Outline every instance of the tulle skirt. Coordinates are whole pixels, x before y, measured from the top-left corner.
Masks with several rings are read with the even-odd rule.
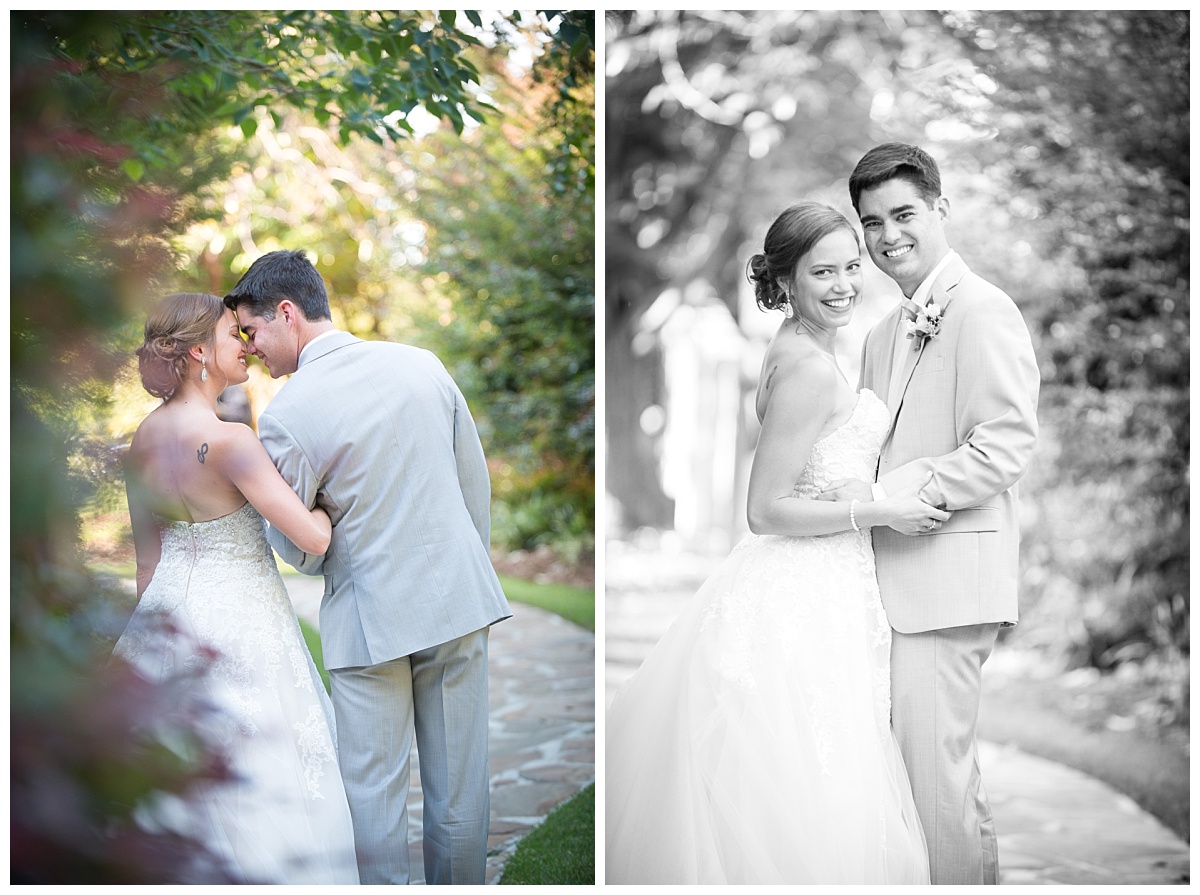
[[[607,718],[605,882],[678,884],[929,883],[928,859],[906,772],[889,724],[890,696],[888,662],[890,631],[879,599],[868,535],[849,533],[818,538],[747,537],[704,585],[614,701]]]

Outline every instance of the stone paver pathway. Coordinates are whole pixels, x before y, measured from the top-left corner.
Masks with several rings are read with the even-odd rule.
[[[593,634],[547,611],[512,602],[513,617],[493,627],[489,637],[490,691],[489,769],[491,777],[491,813],[487,883],[498,883],[505,863],[520,842],[555,807],[595,781],[595,642]],[[414,759],[409,804],[409,841],[413,883],[424,883],[421,849],[422,807],[418,753]],[[299,616],[316,626],[323,587],[321,579],[287,575],[284,580]]]

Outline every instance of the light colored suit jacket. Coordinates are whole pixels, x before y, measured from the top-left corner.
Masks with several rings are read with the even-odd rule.
[[[953,511],[951,518],[936,532],[910,537],[881,526],[872,530],[881,595],[892,626],[903,634],[991,622],[1016,623],[1018,616],[1018,482],[1030,462],[1037,435],[1036,410],[1040,377],[1028,330],[1016,305],[1004,292],[971,272],[960,258],[954,258],[938,276],[929,296],[945,310],[939,333],[907,353],[901,369],[893,371],[894,345],[904,321],[900,306],[873,327],[864,344],[861,384],[886,399],[892,376],[904,376],[904,386],[881,451],[877,479],[889,493],[933,474],[921,493],[926,502]]]
[[[319,504],[333,520],[332,542],[324,557],[305,554],[272,527],[267,537],[284,560],[308,575],[324,574],[325,592],[319,615],[325,667],[342,668],[374,665],[445,643],[512,615],[490,561],[490,481],[480,440],[463,396],[439,360],[429,351],[393,343],[364,341],[342,332],[313,343],[302,363],[259,418],[259,437],[279,470],[309,508]]]

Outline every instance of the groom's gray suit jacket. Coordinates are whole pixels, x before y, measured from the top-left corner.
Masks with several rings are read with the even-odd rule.
[[[960,258],[955,258],[939,273],[930,296],[945,311],[939,334],[905,352],[903,369],[892,370],[895,343],[900,336],[903,315],[899,306],[873,328],[864,342],[861,384],[881,396],[888,395],[892,377],[903,376],[900,402],[891,408],[892,424],[880,452],[878,478],[890,494],[911,483],[925,484],[920,496],[953,512],[951,518],[937,531],[913,537],[880,526],[872,530],[880,592],[893,629],[907,633],[986,623],[1016,623],[1018,616],[1018,482],[1031,461],[1038,430],[1036,415],[1040,376],[1029,334],[1016,303],[998,288],[971,272]]]
[[[324,574],[325,590],[320,612],[324,664],[331,669],[376,665],[458,638],[512,615],[490,561],[490,483],[482,446],[464,398],[438,358],[428,351],[396,343],[364,341],[340,331],[310,346],[300,366],[259,418],[259,437],[280,472],[309,508],[319,504],[333,520],[332,542],[324,557],[305,554],[272,527],[267,537],[284,560],[308,575]]]

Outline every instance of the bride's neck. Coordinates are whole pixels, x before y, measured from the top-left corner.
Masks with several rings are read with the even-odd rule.
[[[182,384],[167,402],[177,407],[188,406],[204,407],[216,414],[217,401],[223,389],[210,379],[209,383],[187,381]]]

